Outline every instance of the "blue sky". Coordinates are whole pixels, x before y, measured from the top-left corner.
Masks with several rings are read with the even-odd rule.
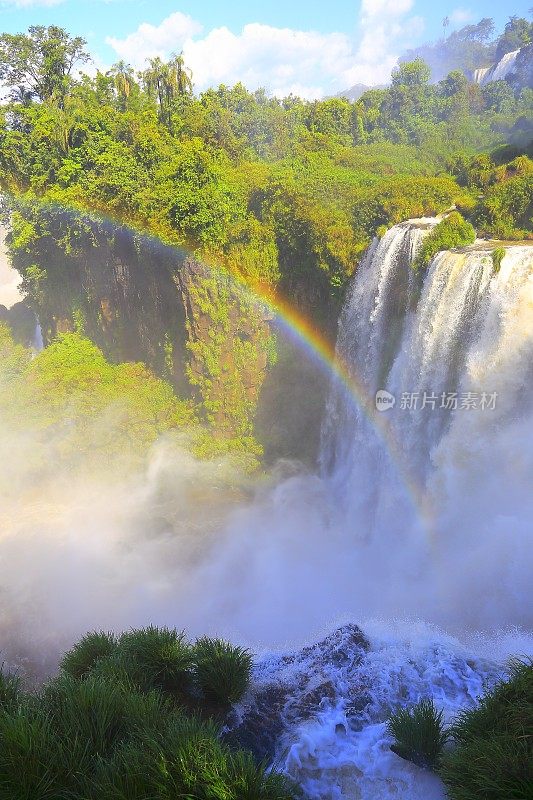
[[[398,56],[408,47],[436,38],[441,32],[442,18],[448,15],[454,28],[490,15],[501,29],[510,14],[526,16],[533,0],[512,0],[507,5],[499,1],[464,0],[460,2],[436,0],[333,0],[326,2],[295,0],[232,0],[228,3],[217,0],[13,0],[0,0],[0,30],[13,32],[25,30],[30,24],[58,24],[86,38],[97,67],[106,68],[121,57],[140,69],[147,58],[154,55],[167,56],[182,49],[193,70],[197,89],[222,82],[230,84],[241,79],[250,89],[262,85],[275,94],[299,93],[309,97],[321,97],[358,82],[376,84],[386,80]]]

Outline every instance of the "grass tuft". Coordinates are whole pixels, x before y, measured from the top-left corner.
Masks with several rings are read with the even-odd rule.
[[[451,800],[527,800],[533,799],[533,662],[515,660],[510,663],[510,679],[500,682],[494,690],[484,695],[476,708],[463,711],[457,717],[451,729],[454,747],[444,755],[439,770]]]
[[[118,642],[118,647],[120,655],[119,664],[143,690],[157,689],[161,691],[170,692],[186,689],[190,682],[194,660],[191,646],[185,639],[184,633],[164,627],[150,626],[146,628],[123,633]]]
[[[208,700],[227,705],[238,702],[242,697],[250,684],[251,672],[253,664],[252,657],[249,651],[240,647],[232,645],[221,639],[204,637],[197,640],[194,649],[195,678],[199,687],[204,695]]]
[[[391,750],[401,757],[423,768],[432,769],[437,765],[448,736],[443,724],[442,712],[437,710],[432,700],[423,700],[411,708],[403,708],[392,714],[388,721],[387,726],[389,733],[395,738],[395,742],[391,745]]]
[[[111,655],[117,646],[116,638],[112,633],[108,633],[101,631],[95,631],[87,634],[64,655],[60,665],[62,670],[73,678],[84,678],[93,670],[98,661]]]
[[[3,666],[0,670],[0,711],[13,712],[17,710],[22,702],[23,694],[21,681],[19,677],[11,673],[4,672]]]

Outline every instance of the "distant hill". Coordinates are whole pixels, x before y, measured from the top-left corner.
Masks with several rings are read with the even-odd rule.
[[[386,84],[382,84],[374,86],[370,86],[363,84],[356,84],[348,89],[344,90],[340,92],[334,96],[341,98],[345,98],[353,102],[357,101],[365,92],[374,89],[381,89],[386,88]]]

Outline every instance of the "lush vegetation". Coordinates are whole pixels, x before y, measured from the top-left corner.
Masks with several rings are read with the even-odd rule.
[[[102,633],[87,634],[64,658],[60,675],[43,686],[37,694],[26,694],[17,678],[0,672],[0,798],[13,800],[70,798],[74,800],[99,800],[104,797],[116,800],[167,800],[171,797],[236,800],[289,800],[298,796],[297,790],[281,775],[255,763],[250,753],[230,749],[220,739],[221,717],[211,718],[212,708],[197,695],[185,696],[190,683],[182,681],[186,674],[194,691],[194,649],[174,630],[151,628],[127,632],[118,637]],[[231,663],[235,651],[225,642],[225,659],[216,650],[217,669],[223,668],[222,660]],[[201,639],[202,652],[206,658],[208,639]]]
[[[425,239],[413,263],[413,268],[417,269],[428,265],[437,252],[471,244],[475,241],[476,235],[474,228],[470,223],[465,221],[461,215],[457,212],[452,212],[436,225]]]
[[[448,16],[443,21],[444,36],[436,43],[423,46],[407,52],[405,59],[423,58],[430,66],[434,80],[439,80],[452,70],[459,70],[471,77],[477,69],[490,67],[508,53],[529,46],[533,41],[533,23],[517,16],[511,16],[508,21],[502,34],[494,38],[495,27],[492,19],[484,18],[476,24],[470,24],[458,30],[447,33],[450,23]]]
[[[55,27],[33,27],[26,34],[0,36],[0,74],[11,100],[0,108],[0,189],[11,196],[11,254],[29,299],[43,323],[46,342],[62,332],[75,330],[93,340],[111,361],[141,360],[194,404],[198,418],[217,434],[204,442],[207,452],[235,451],[261,454],[256,437],[256,412],[265,375],[276,361],[275,342],[268,329],[268,315],[247,294],[283,298],[309,317],[323,333],[332,334],[346,283],[372,237],[386,226],[410,217],[440,213],[455,204],[464,217],[484,235],[516,239],[532,235],[532,192],[530,148],[533,91],[502,80],[481,87],[469,80],[471,69],[519,41],[526,45],[532,36],[528,22],[512,19],[500,38],[491,43],[493,24],[487,19],[445,38],[447,49],[470,60],[450,61],[451,70],[432,83],[430,69],[418,53],[394,70],[389,88],[368,90],[355,103],[339,97],[309,103],[293,96],[282,99],[248,91],[240,84],[209,89],[198,96],[193,93],[193,78],[180,55],[166,63],[154,58],[139,75],[121,61],[105,74],[73,76],[88,58],[83,40]],[[184,266],[188,252],[210,268],[184,279]],[[455,238],[443,235],[452,222],[440,229],[442,247]],[[175,316],[178,305],[186,306],[185,323]],[[150,249],[138,232],[156,236]]]
[[[509,677],[483,696],[476,707],[461,712],[447,730],[443,725],[442,712],[438,712],[432,702],[423,701],[411,709],[401,709],[390,717],[388,728],[395,740],[391,747],[394,752],[422,767],[435,769],[444,781],[450,800],[530,800],[533,783],[533,662],[517,661],[511,663]]]
[[[62,334],[38,355],[33,355],[31,350],[15,343],[7,326],[0,323],[0,407],[3,422],[13,434],[24,434],[42,446],[42,454],[48,464],[51,459],[57,466],[72,467],[79,463],[115,467],[119,462],[134,463],[145,456],[151,444],[165,431],[194,424],[194,416],[189,404],[176,398],[171,386],[151,373],[143,364],[133,363],[111,364],[91,341],[77,333]],[[33,455],[38,459],[40,451],[36,448]]]

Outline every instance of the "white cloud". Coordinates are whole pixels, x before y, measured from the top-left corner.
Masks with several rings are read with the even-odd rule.
[[[469,22],[473,19],[473,15],[471,11],[467,9],[461,8],[457,8],[450,13],[449,16],[450,23],[455,26],[463,25]]]
[[[202,31],[202,25],[181,12],[175,12],[168,17],[158,27],[148,23],[141,24],[137,30],[124,39],[119,39],[112,37],[106,37],[106,43],[112,46],[120,57],[138,68],[143,67],[147,58],[158,57],[165,58],[172,52],[180,52],[186,41]]]
[[[197,91],[222,82],[231,85],[240,81],[251,90],[263,86],[274,95],[285,96],[291,92],[312,99],[337,92],[359,82],[371,85],[388,81],[390,73],[403,49],[412,45],[423,29],[423,22],[419,17],[409,16],[415,0],[362,0],[360,21],[361,33],[358,42],[344,33],[323,33],[274,27],[258,23],[246,24],[238,34],[225,27],[213,29],[200,37],[202,26],[190,17],[179,12],[172,14],[158,26],[145,23],[124,39],[110,37],[106,40],[120,57],[139,69],[145,66],[147,58],[157,56],[165,59],[172,52],[183,50],[187,64],[192,70]]]

